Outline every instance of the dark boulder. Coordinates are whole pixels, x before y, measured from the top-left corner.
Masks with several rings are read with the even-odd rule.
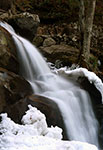
[[[30,104],[35,107],[39,109],[41,112],[45,114],[47,121],[48,126],[50,127],[51,125],[56,126],[58,126],[62,128],[63,130],[63,135],[64,139],[67,139],[67,137],[64,122],[63,124],[63,120],[59,109],[58,108],[57,104],[52,100],[48,98],[41,96],[35,95],[32,95],[28,96],[26,98],[22,99],[13,105],[9,107],[7,107],[5,108],[5,112],[7,112],[10,118],[15,121],[15,122],[20,123],[22,117],[28,109],[28,105]]]
[[[20,33],[18,34],[24,37],[27,38],[27,39],[32,41],[37,31],[37,27],[38,27],[40,22],[39,17],[38,15],[29,13],[28,12],[24,12],[24,13],[17,14],[12,16],[13,17],[8,18],[8,23],[13,26],[14,30],[15,28],[16,33]]]
[[[30,84],[23,78],[18,75],[14,74],[16,73],[10,72],[2,68],[0,68],[0,111],[1,113],[4,109],[4,107],[8,106],[8,107],[13,104],[20,100],[22,98],[23,98],[28,95],[32,93],[32,90]]]

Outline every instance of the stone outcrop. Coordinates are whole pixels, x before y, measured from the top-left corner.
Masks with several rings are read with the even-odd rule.
[[[13,104],[20,100],[22,98],[23,98],[28,95],[32,93],[32,90],[29,83],[23,78],[21,76],[17,75],[14,73],[2,68],[0,68],[0,112],[4,111],[4,108],[8,106],[8,107]]]
[[[1,12],[0,15],[0,20],[8,22],[9,24],[13,26],[13,27],[16,32],[17,33],[22,36],[30,40],[34,40],[33,39],[36,34],[37,28],[40,22],[39,16],[35,14],[32,14],[28,12],[20,13],[12,14],[14,13],[7,11],[9,12],[2,12],[0,11]]]
[[[13,41],[11,36],[5,29],[0,26],[0,67],[4,68],[10,71],[17,73],[19,72],[19,64],[17,59],[16,48]]]
[[[0,26],[0,112],[4,111],[4,108],[7,106],[9,106],[15,103],[29,94],[33,93],[29,83],[22,77],[19,74],[19,63],[18,61],[16,47],[13,41],[12,37],[7,30]]]
[[[24,12],[24,13],[17,14],[12,16],[8,19],[8,23],[12,25],[16,32],[17,33],[18,33],[22,36],[30,40],[32,40],[34,37],[36,33],[37,29],[38,26],[40,22],[39,17],[38,15],[29,13],[28,12]]]
[[[76,64],[78,59],[79,51],[78,49],[68,45],[64,45],[60,44],[62,45],[54,45],[47,47],[40,47],[41,52],[48,58],[48,61],[52,62],[56,62],[56,60],[58,60],[62,61],[64,65],[69,64],[70,64],[70,65],[74,63]]]

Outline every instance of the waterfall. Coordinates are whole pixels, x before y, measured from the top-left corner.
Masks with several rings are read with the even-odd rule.
[[[63,117],[64,121],[67,131],[68,136],[70,140],[74,140],[86,142],[93,144],[97,146],[98,146],[98,123],[95,117],[94,113],[92,109],[91,100],[89,95],[88,92],[83,89],[79,86],[79,83],[77,83],[73,80],[69,79],[68,80],[58,75],[52,73],[41,55],[38,51],[30,42],[23,38],[19,36],[6,24],[0,24],[4,27],[10,32],[12,36],[18,51],[17,51],[21,68],[20,67],[20,72],[25,79],[29,81],[32,87],[34,93],[45,96],[52,99],[54,101],[55,101],[60,109],[61,113]]]

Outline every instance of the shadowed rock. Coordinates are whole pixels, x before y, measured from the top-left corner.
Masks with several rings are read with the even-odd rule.
[[[22,36],[28,39],[29,40],[33,40],[34,37],[37,31],[37,27],[38,27],[40,22],[39,17],[38,15],[29,13],[27,12],[23,13],[22,13],[11,16],[13,17],[8,18],[8,23],[13,26],[14,30],[15,28],[16,33],[18,33]]]
[[[0,68],[0,112],[2,112],[4,108],[4,107],[8,106],[8,107],[13,104],[20,100],[22,98],[23,98],[29,94],[33,93],[32,92],[32,90],[28,82],[23,78],[18,75],[14,74],[16,73],[10,72],[2,68]]]
[[[6,107],[5,110],[5,112],[7,112],[10,118],[15,121],[15,122],[20,123],[22,117],[28,109],[28,105],[30,104],[35,107],[39,109],[41,112],[45,114],[49,128],[52,124],[54,126],[58,126],[62,128],[63,130],[63,135],[64,139],[68,139],[67,138],[66,132],[63,120],[59,109],[58,108],[57,104],[52,100],[48,98],[41,96],[35,95],[31,95],[29,96],[25,97],[27,98],[22,99],[10,107]]]

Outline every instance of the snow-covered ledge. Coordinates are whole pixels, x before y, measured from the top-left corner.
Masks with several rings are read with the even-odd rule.
[[[7,114],[1,114],[1,120],[2,120],[0,124],[0,150],[41,150],[97,150],[99,149],[95,146],[90,144],[77,141],[65,141],[61,140],[62,138],[62,129],[61,129],[57,127],[53,127],[49,128],[47,125],[45,116],[38,110],[30,105],[29,104],[29,109],[23,117],[22,120],[23,125],[21,125],[14,123],[11,119],[7,117]]]
[[[96,88],[100,91],[102,98],[102,104],[103,102],[103,83],[101,79],[93,72],[89,71],[85,68],[79,68],[72,70],[69,68],[68,70],[66,67],[62,68],[61,68],[54,71],[55,72],[59,74],[62,74],[68,77],[74,77],[76,81],[79,77],[86,77],[89,81],[89,82],[94,84]]]

